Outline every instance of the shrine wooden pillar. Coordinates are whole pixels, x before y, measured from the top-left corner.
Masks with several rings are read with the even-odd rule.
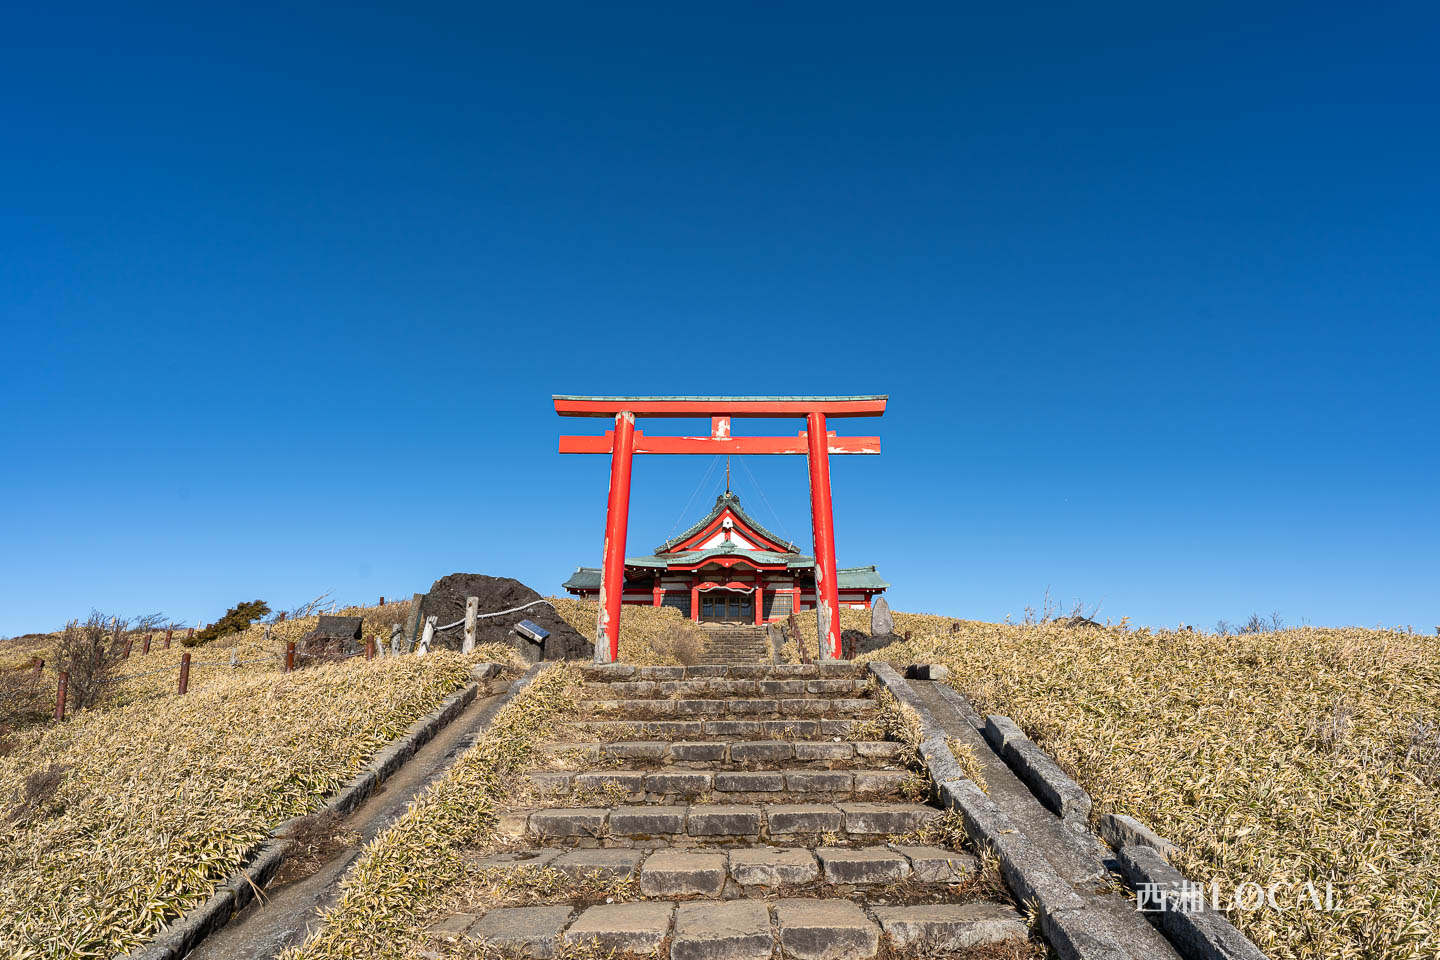
[[[624,586],[624,566],[633,455],[635,417],[629,410],[615,414],[615,425],[603,560],[595,654],[596,663],[612,663],[618,659],[618,636]]]

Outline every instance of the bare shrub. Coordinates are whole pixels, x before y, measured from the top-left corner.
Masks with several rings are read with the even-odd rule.
[[[1256,613],[1252,613],[1244,625],[1234,631],[1239,634],[1252,634],[1272,632],[1278,632],[1284,628],[1284,622],[1277,610],[1272,612],[1268,618]]]
[[[99,700],[106,682],[120,661],[123,648],[122,637],[129,623],[93,610],[85,621],[71,621],[61,633],[55,644],[53,658],[58,670],[68,671],[67,704],[78,710],[92,706]]]
[[[1041,610],[1037,612],[1034,607],[1027,605],[1024,609],[1022,620],[1023,625],[1031,626],[1052,623],[1067,627],[1078,626],[1101,626],[1096,619],[1103,603],[1095,603],[1086,610],[1086,604],[1078,598],[1074,600],[1069,613],[1065,614],[1047,587],[1044,593]]]
[[[296,620],[316,615],[322,611],[333,609],[336,604],[331,593],[328,591],[288,611],[282,611],[270,622],[281,622],[285,620]]]
[[[340,638],[326,637],[320,637],[298,642],[296,649],[295,666],[296,670],[328,663],[340,662],[348,658],[345,648],[346,642]]]
[[[0,822],[12,824],[32,819],[49,807],[70,766],[52,763],[28,775],[21,785],[15,803]]]
[[[689,621],[668,626],[650,641],[650,646],[655,653],[662,657],[672,658],[681,665],[690,666],[699,663],[706,643],[705,632]]]
[[[1343,696],[1338,697],[1328,712],[1312,721],[1311,736],[1323,747],[1333,753],[1340,751],[1350,738],[1355,710],[1354,705]]]
[[[1407,765],[1413,763],[1417,768],[1417,776],[1428,785],[1440,785],[1440,725],[1424,720],[1415,720],[1408,733],[1408,742],[1404,759]]]
[[[43,718],[47,712],[41,695],[38,673],[33,667],[26,667],[0,671],[0,756],[6,755],[10,750],[11,731],[17,726]]]

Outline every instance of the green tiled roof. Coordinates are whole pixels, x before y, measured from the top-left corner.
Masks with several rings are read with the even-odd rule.
[[[593,589],[599,589],[602,581],[602,570],[598,568],[577,567],[576,571],[561,585],[565,590]]]
[[[813,558],[795,553],[746,549],[729,542],[702,550],[676,552],[662,555],[626,558],[626,565],[662,568],[672,565],[688,565],[697,564],[716,556],[739,556],[757,564],[770,565],[784,565],[791,568],[813,566]]]
[[[757,565],[783,565],[787,570],[810,571],[814,569],[814,557],[801,554],[795,544],[786,541],[764,528],[744,511],[736,494],[728,491],[716,498],[715,506],[708,515],[684,532],[657,547],[653,555],[626,557],[625,567],[662,570],[672,565],[690,566],[702,564],[713,557],[724,556],[740,557]],[[667,553],[672,547],[698,534],[719,517],[726,508],[730,509],[740,521],[759,535],[786,548],[785,551],[749,550],[727,541],[711,548]],[[876,566],[837,568],[837,583],[840,588],[883,590],[891,585],[879,577]],[[599,590],[603,573],[600,568],[579,567],[562,586],[568,590]]]
[[[710,513],[684,532],[655,548],[654,554],[662,554],[676,544],[680,543],[699,533],[728,507],[744,523],[761,536],[788,549],[789,553],[798,553],[798,546],[767,530],[744,511],[740,504],[740,498],[732,492],[727,491],[716,498],[715,506]]]
[[[876,565],[846,568],[837,568],[837,583],[840,588],[848,588],[887,589],[892,585],[880,577]]]

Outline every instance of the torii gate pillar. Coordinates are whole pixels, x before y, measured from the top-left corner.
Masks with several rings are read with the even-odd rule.
[[[624,565],[633,454],[719,454],[806,455],[809,475],[815,564],[817,623],[821,658],[834,659],[841,656],[838,589],[829,467],[830,454],[879,454],[879,437],[838,437],[827,431],[827,417],[876,416],[883,414],[888,397],[873,395],[841,397],[553,397],[556,412],[563,416],[614,417],[615,428],[602,436],[561,436],[559,453],[610,453],[611,470],[595,652],[596,662],[607,663],[618,659],[620,617],[624,590]],[[634,427],[638,416],[711,418],[711,437],[646,437]],[[731,418],[805,418],[807,428],[795,437],[731,437]]]
[[[825,414],[813,412],[807,415],[807,458],[812,510],[812,526],[817,602],[817,635],[820,639],[821,657],[839,659],[841,650],[838,591],[832,504]]]
[[[622,411],[616,415],[602,569],[597,635],[595,647],[597,662],[612,662],[618,658],[618,632],[624,588],[624,563],[627,535],[635,420],[632,412]],[[600,660],[602,649],[609,654],[608,659]]]

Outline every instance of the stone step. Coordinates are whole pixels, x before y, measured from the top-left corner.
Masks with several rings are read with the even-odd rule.
[[[911,771],[900,769],[793,770],[763,769],[736,771],[683,770],[671,767],[658,770],[598,770],[582,772],[531,770],[526,773],[537,795],[547,797],[626,799],[637,802],[659,803],[700,798],[729,803],[750,802],[807,801],[817,799],[902,799],[908,790],[927,790],[927,782]]]
[[[727,898],[777,895],[822,881],[848,888],[881,887],[907,880],[912,886],[937,886],[943,889],[911,890],[905,895],[933,902],[947,899],[945,887],[966,883],[978,870],[978,861],[970,854],[933,846],[886,844],[848,847],[760,846],[643,849],[629,848],[533,848],[469,859],[468,865],[475,869],[508,873],[519,870],[555,870],[571,878],[635,879],[641,896],[660,898],[699,896]],[[568,896],[563,888],[556,888],[557,899]]]
[[[566,739],[611,741],[663,739],[673,741],[693,741],[722,738],[771,739],[811,739],[849,736],[856,727],[856,719],[784,719],[648,720],[579,720],[563,724],[560,728]]]
[[[626,664],[585,664],[580,668],[586,681],[601,682],[620,680],[674,680],[708,678],[751,679],[795,679],[861,677],[867,676],[867,665],[845,660],[808,664],[774,664],[671,666],[637,666]]]
[[[931,956],[1028,938],[1028,932],[1019,914],[1011,907],[985,902],[868,908],[849,900],[788,898],[770,902],[755,900],[608,903],[579,908],[568,905],[495,908],[483,914],[456,914],[431,929],[502,954],[549,958],[565,951],[586,950],[599,954],[658,955],[668,940],[670,960],[765,960],[781,956],[798,960],[869,960],[880,952],[883,939],[891,952],[922,950]]]
[[[766,651],[758,649],[708,649],[702,654],[698,665],[719,666],[742,666],[759,664],[769,661],[769,656]]]
[[[763,656],[741,655],[732,656],[724,655],[719,655],[711,657],[702,657],[700,661],[702,664],[715,665],[746,665],[764,661],[769,658]]]
[[[720,844],[767,841],[795,845],[815,837],[832,835],[842,839],[873,841],[878,838],[905,835],[942,814],[940,810],[926,805],[894,802],[843,802],[792,804],[654,804],[608,807],[518,808],[500,814],[499,833],[588,846],[629,846],[638,841],[681,840]]]
[[[835,719],[872,713],[879,707],[876,700],[854,697],[812,696],[788,698],[664,699],[587,699],[579,701],[578,708],[581,714],[588,717],[614,717],[636,719],[675,719],[737,717],[753,718],[764,717],[802,717]]]
[[[781,764],[809,764],[826,770],[835,766],[858,765],[870,768],[893,768],[903,765],[910,751],[904,744],[891,741],[801,740],[757,740],[732,739],[678,742],[658,740],[584,741],[556,741],[540,745],[536,754],[556,764],[569,765],[640,762],[694,769],[744,769]]]

